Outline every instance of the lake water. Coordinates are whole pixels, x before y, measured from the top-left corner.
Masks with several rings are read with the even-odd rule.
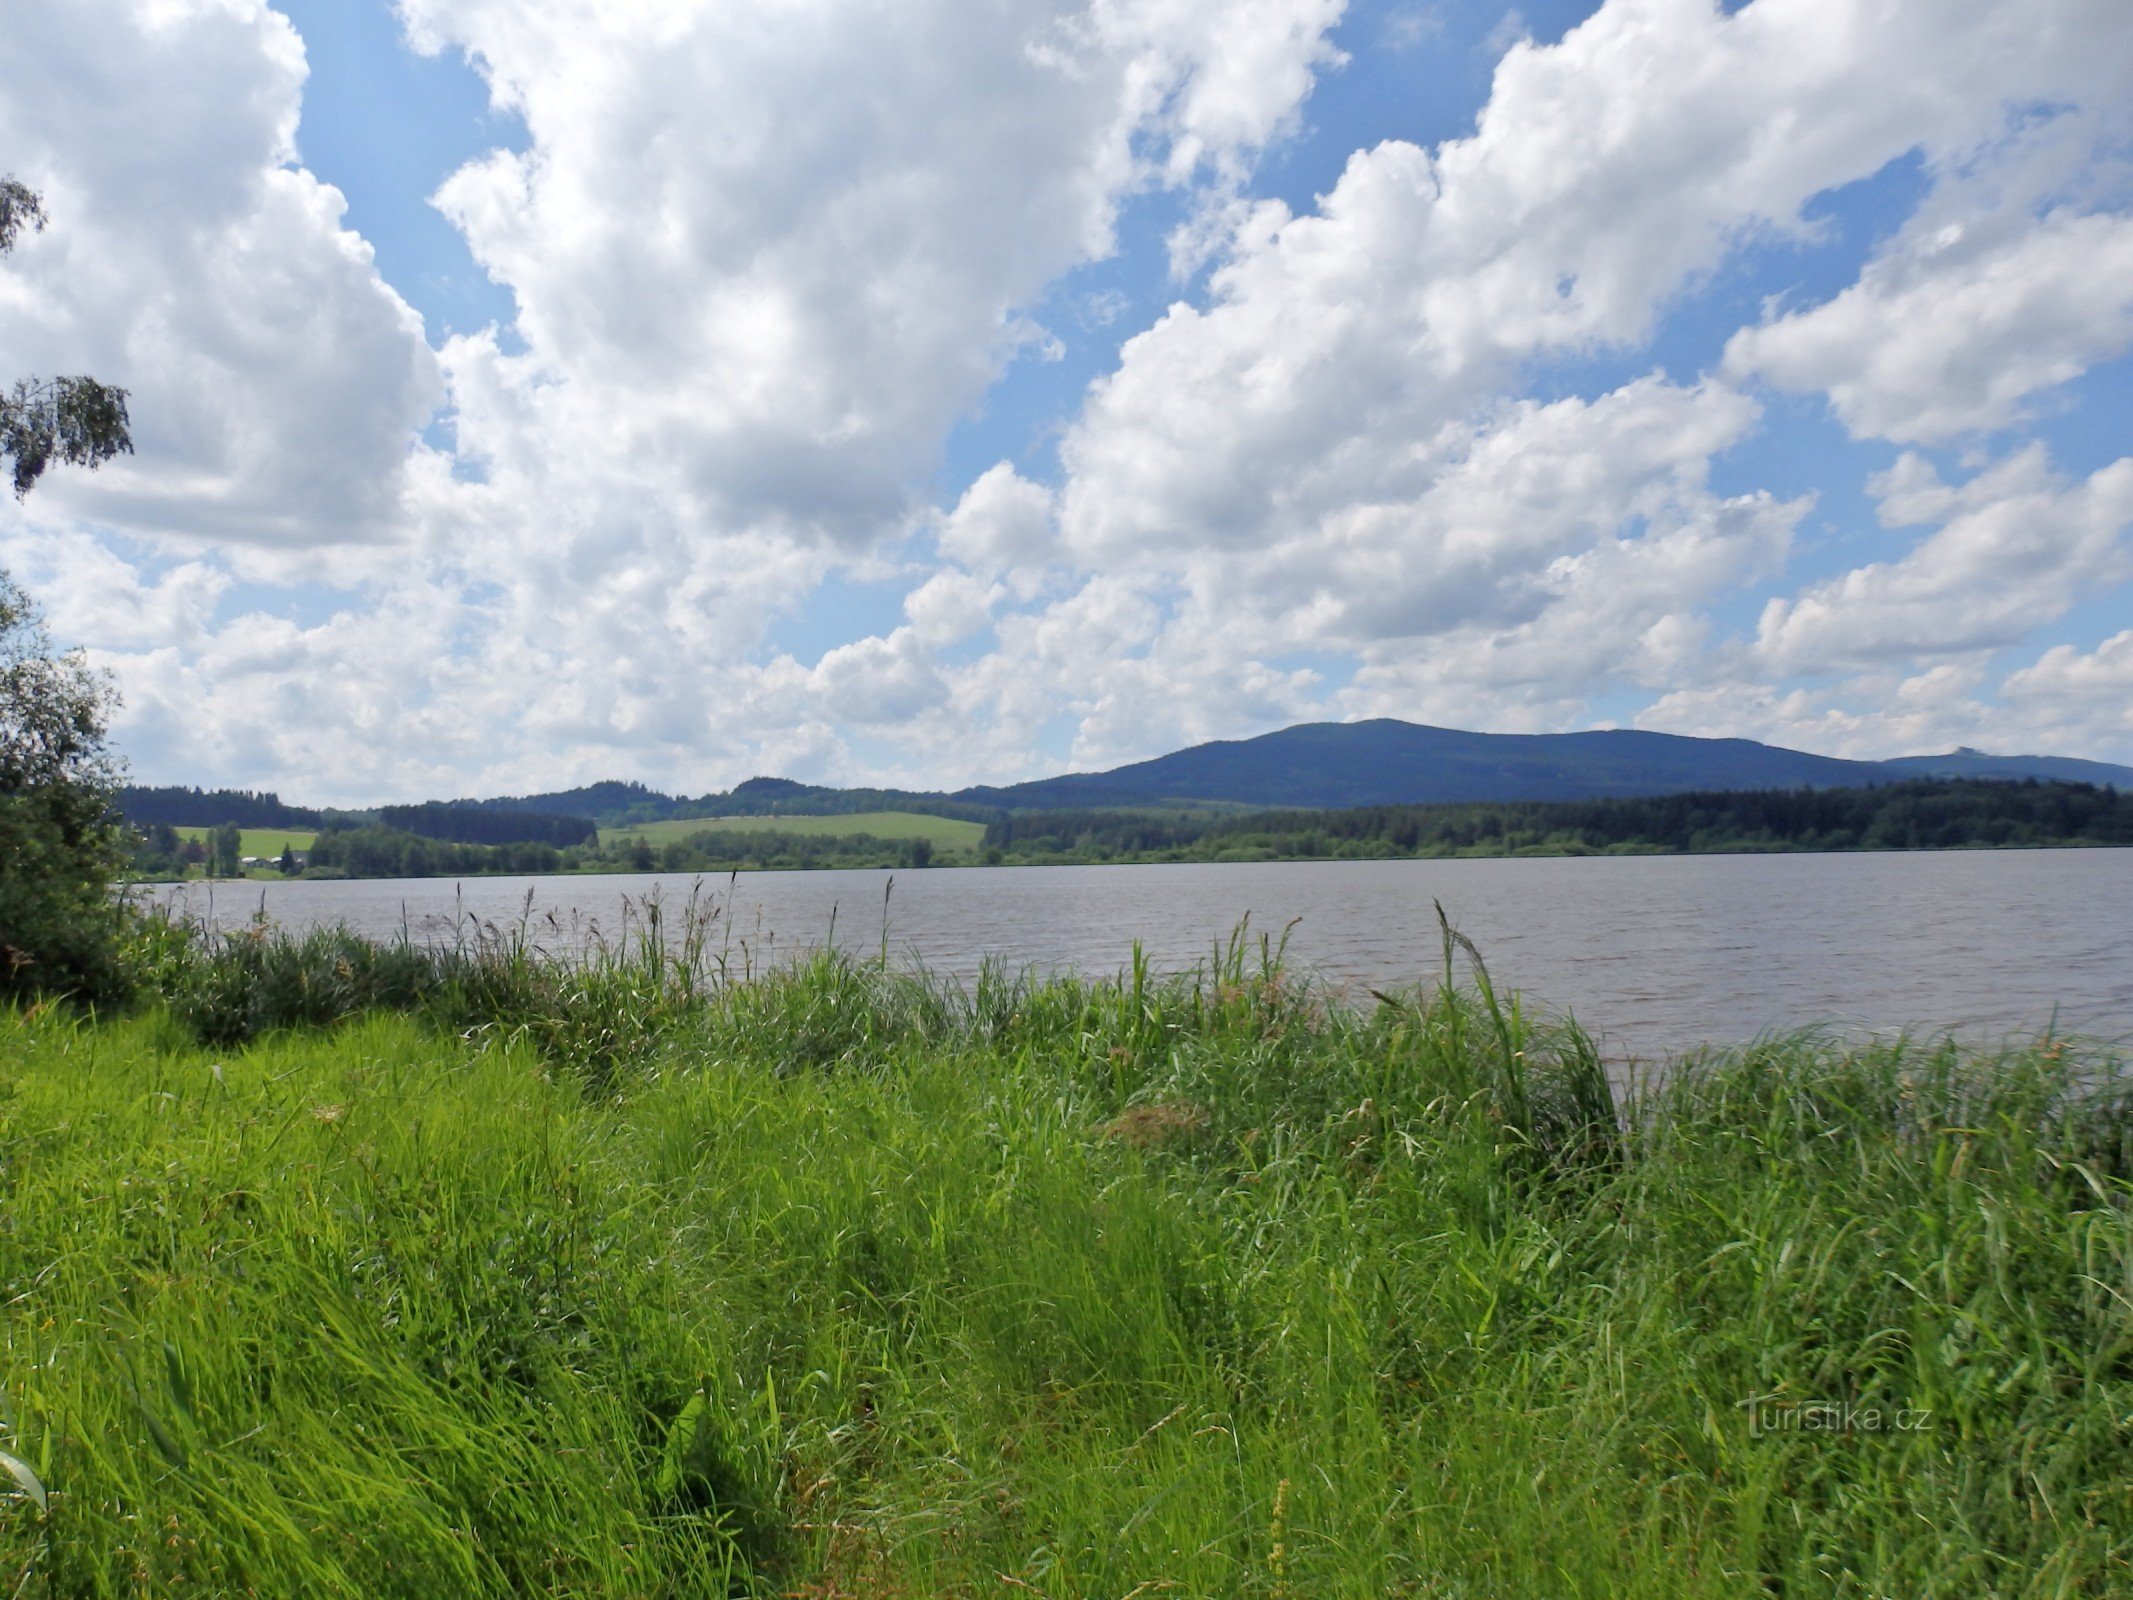
[[[2038,851],[1004,868],[899,872],[885,910],[891,953],[966,982],[984,960],[1108,975],[1124,966],[1137,939],[1160,969],[1190,968],[1243,920],[1278,937],[1289,924],[1291,959],[1357,994],[1427,981],[1441,968],[1435,903],[1480,946],[1497,983],[1585,1023],[1611,1059],[1657,1061],[1697,1046],[1819,1023],[1850,1033],[1915,1027],[1983,1040],[2058,1027],[2115,1042],[2133,1042],[2133,849]],[[291,930],[338,922],[371,937],[450,938],[455,915],[514,923],[531,903],[542,942],[557,948],[621,925],[623,904],[657,889],[671,906],[687,900],[694,879],[654,875],[226,884],[176,892],[191,911],[237,927],[258,911]],[[872,953],[882,945],[887,872],[756,873],[706,881],[737,963],[744,948],[757,967],[834,940],[842,948]]]

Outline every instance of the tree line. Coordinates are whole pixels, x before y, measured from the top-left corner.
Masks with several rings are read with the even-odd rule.
[[[656,845],[644,839],[619,839],[576,857],[585,870],[684,873],[715,873],[731,871],[897,868],[919,869],[932,865],[936,848],[924,838],[885,839],[862,832],[835,836],[756,830],[707,830]]]
[[[864,833],[836,836],[712,830],[656,845],[641,838],[620,838],[602,844],[596,836],[563,847],[537,839],[485,844],[440,839],[377,824],[326,827],[302,856],[286,849],[273,865],[285,874],[319,878],[414,878],[590,872],[641,873],[723,873],[731,871],[890,868],[924,868],[933,864],[934,846],[925,839],[883,839]],[[168,823],[129,832],[128,870],[136,879],[180,879],[196,866],[211,876],[240,876],[239,831],[233,824],[210,830],[204,839],[182,839]]]
[[[384,828],[434,840],[483,845],[544,844],[560,849],[597,840],[598,825],[589,817],[510,808],[496,808],[477,802],[431,802],[412,805],[389,805],[376,808],[376,823]]]
[[[273,791],[128,786],[118,790],[114,803],[125,821],[144,834],[163,827],[221,828],[355,829],[382,826],[430,839],[472,844],[546,843],[559,848],[589,842],[597,836],[598,825],[592,818],[461,801],[386,806],[364,811],[319,810],[286,804]]]
[[[306,877],[417,878],[495,874],[546,874],[563,870],[563,853],[549,842],[515,841],[496,844],[475,844],[436,839],[388,826],[327,829],[318,834],[306,856]]]
[[[1726,791],[1585,801],[1470,803],[1234,814],[1091,811],[1013,814],[989,823],[984,843],[988,862],[1182,861],[1439,857],[1468,855],[1890,850],[2086,844],[2133,845],[2133,797],[2109,786],[2030,781],[1918,780],[1860,789]]]
[[[118,789],[115,805],[128,822],[145,831],[156,826],[213,828],[230,823],[242,828],[317,828],[324,818],[319,810],[284,803],[275,791],[130,785]]]

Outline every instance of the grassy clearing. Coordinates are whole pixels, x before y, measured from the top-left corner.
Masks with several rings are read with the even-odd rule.
[[[867,834],[880,839],[926,839],[942,854],[975,856],[983,844],[984,824],[917,813],[887,811],[824,816],[748,816],[659,821],[622,828],[601,828],[600,838],[602,845],[641,839],[655,846],[680,841],[698,833],[786,833],[805,836],[834,837]]]
[[[264,829],[241,829],[240,855],[265,859],[278,859],[285,848],[298,853],[309,851],[316,838],[316,830]],[[174,829],[180,838],[205,842],[212,829],[199,826],[181,826]]]
[[[209,952],[166,936],[138,954],[162,1003],[129,1022],[0,1014],[1,1449],[50,1497],[0,1509],[0,1584],[13,1594],[595,1595],[1858,1596],[2110,1595],[2133,1587],[2133,1118],[2118,1065],[2055,1041],[1990,1055],[1917,1040],[1852,1051],[1802,1036],[1734,1054],[1618,1117],[1587,1043],[1475,988],[1401,996],[1365,1015],[1331,1007],[1239,940],[1197,980],[1079,984],[990,975],[969,994],[841,958],[738,983],[686,945],[674,961],[647,940],[561,970],[506,932],[442,954],[240,936]]]

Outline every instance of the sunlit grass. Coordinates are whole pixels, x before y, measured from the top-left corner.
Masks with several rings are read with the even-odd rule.
[[[820,816],[743,816],[660,821],[599,830],[602,845],[641,840],[653,845],[682,841],[699,833],[776,833],[821,837],[845,837],[862,833],[882,840],[925,839],[943,854],[974,856],[983,844],[984,824],[910,812],[869,812]]]
[[[967,992],[842,956],[745,980],[715,944],[638,940],[561,968],[508,932],[439,955],[263,936],[142,952],[166,1001],[126,1022],[0,1014],[0,1444],[50,1496],[0,1508],[0,1585],[20,1594],[1072,1596],[2109,1595],[2132,1586],[2133,1125],[2116,1063],[2056,1040],[1980,1053],[1925,1039],[1854,1048],[1804,1035],[1713,1058],[1657,1096],[1615,1109],[1587,1042],[1484,988],[1417,991],[1361,1012],[1332,1004],[1239,939],[1195,978],[1064,982],[994,972]]]
[[[252,829],[240,829],[240,852],[242,856],[270,860],[278,859],[285,850],[300,853],[310,850],[316,838],[316,830],[294,829]],[[180,838],[205,843],[214,829],[202,826],[178,826],[174,830]]]

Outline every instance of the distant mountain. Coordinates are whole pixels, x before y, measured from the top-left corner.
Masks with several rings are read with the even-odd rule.
[[[2024,779],[2057,780],[2123,788],[2133,785],[2133,768],[2077,758],[2033,756],[1993,756],[1964,746],[1946,755],[1895,758],[1878,764],[1909,777],[1941,777],[1991,779]]]
[[[1250,739],[1208,743],[1100,773],[1064,775],[1001,787],[974,787],[950,793],[825,787],[772,777],[750,778],[730,791],[689,798],[615,780],[548,794],[451,803],[490,811],[559,813],[609,826],[658,820],[770,814],[823,815],[900,809],[982,821],[1001,811],[1227,807],[1320,809],[1448,802],[1579,800],[1714,791],[1857,787],[1928,777],[2061,780],[2133,789],[2133,767],[2065,757],[1993,756],[1963,747],[1946,755],[1867,762],[1826,757],[1740,739],[1716,739],[1629,730],[1530,735],[1479,733],[1380,719],[1360,722],[1303,724]],[[177,790],[126,790],[120,806],[134,821],[227,821],[270,826],[319,815],[283,805],[276,796]]]
[[[1213,742],[1099,774],[1069,775],[999,788],[963,791],[959,798],[980,798],[1007,809],[1099,808],[1153,803],[1322,808],[1385,804],[1521,800],[1566,800],[1654,795],[1683,791],[1845,787],[1891,780],[1881,765],[1796,752],[1741,739],[1709,739],[1628,730],[1532,735],[1474,733],[1381,719],[1370,722],[1304,724],[1248,740]]]

